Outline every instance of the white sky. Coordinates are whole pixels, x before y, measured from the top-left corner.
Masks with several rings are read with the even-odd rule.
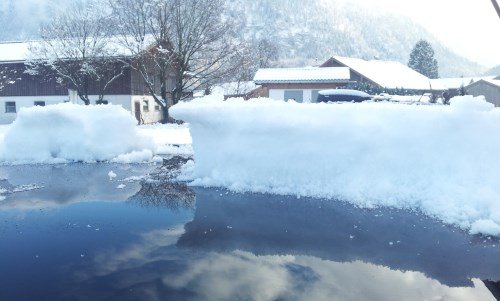
[[[497,15],[490,0],[344,0],[359,4],[410,17],[417,23],[422,25],[446,45],[457,53],[488,67],[500,65],[500,19]]]

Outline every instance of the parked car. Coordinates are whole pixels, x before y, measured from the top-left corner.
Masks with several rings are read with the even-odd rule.
[[[356,90],[342,89],[333,89],[331,90],[327,90],[319,91],[318,96],[318,102],[360,102],[373,99],[370,95],[364,92]]]

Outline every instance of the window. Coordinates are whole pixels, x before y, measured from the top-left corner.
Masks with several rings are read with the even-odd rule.
[[[35,101],[34,104],[34,106],[44,106],[46,105],[45,101]]]
[[[16,102],[6,102],[5,105],[5,113],[16,113]]]
[[[284,93],[284,100],[294,100],[297,102],[303,102],[303,91],[301,90],[285,90]]]
[[[155,111],[158,112],[160,111],[160,106],[157,104],[155,104]]]
[[[312,90],[311,94],[312,93],[311,101],[312,103],[316,103],[318,101],[319,91],[321,90]]]
[[[149,112],[149,104],[148,100],[144,100],[142,101],[143,107],[143,112]]]

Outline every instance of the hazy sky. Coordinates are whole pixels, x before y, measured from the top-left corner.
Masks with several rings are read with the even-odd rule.
[[[404,15],[410,17],[417,23],[421,24],[445,44],[456,52],[489,67],[496,65],[500,65],[500,19],[497,15],[490,0],[343,0],[355,2],[364,6],[372,6],[385,11]]]

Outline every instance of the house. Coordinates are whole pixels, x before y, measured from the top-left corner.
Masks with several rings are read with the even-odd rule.
[[[318,92],[322,90],[341,88],[346,87],[350,82],[350,68],[342,67],[320,68],[316,67],[308,67],[304,68],[275,68],[259,69],[254,78],[255,85],[262,85],[262,96],[280,100],[288,100],[292,99],[298,102],[315,102],[318,96]]]
[[[30,59],[30,42],[13,42],[9,43],[0,43],[0,70],[7,70],[15,75],[15,80],[0,89],[0,124],[12,123],[20,109],[24,107],[41,106],[66,102],[83,103],[71,88],[60,85],[54,78],[26,73],[25,63]],[[162,120],[163,114],[160,107],[149,94],[141,76],[130,68],[125,68],[123,74],[110,85],[106,91],[104,103],[120,105],[131,113],[141,123],[153,123]],[[91,89],[96,95],[90,97],[94,102],[98,99],[96,86],[91,83]],[[126,57],[127,53],[118,53],[117,55]],[[121,69],[124,66],[116,66]]]
[[[401,63],[396,61],[368,60],[337,56],[333,56],[319,67],[344,67],[349,68],[350,72],[349,79],[353,82],[365,84],[378,88],[386,90],[408,90],[413,91],[418,94],[429,92],[439,95],[445,90],[445,87],[438,83],[433,84],[429,78]]]
[[[251,98],[256,98],[262,95],[262,87],[258,85],[251,81],[241,81],[237,82],[231,82],[219,84],[211,87],[211,94],[215,94],[224,95],[224,99],[233,98],[237,98],[241,97],[247,100]]]
[[[483,79],[486,80],[493,80],[496,76],[488,76],[484,77],[469,77],[451,78],[447,78],[431,79],[432,86],[442,86],[448,90],[450,97],[454,97],[455,96],[460,95],[461,91],[460,90],[471,84]]]
[[[488,102],[493,103],[496,107],[500,107],[500,76],[492,79],[482,79],[471,84],[465,87],[466,93],[475,96],[484,96]]]

